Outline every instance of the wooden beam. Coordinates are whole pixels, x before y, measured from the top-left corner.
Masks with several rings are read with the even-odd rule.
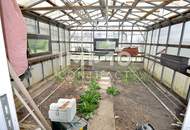
[[[108,21],[112,20],[110,19],[121,9],[118,9],[113,12],[112,11],[112,15],[109,17]],[[126,4],[124,3],[122,3],[121,6],[122,7]]]
[[[172,0],[168,0],[161,3],[161,4],[155,7],[150,11],[149,10],[147,14],[146,14],[134,23],[135,24],[136,24],[140,21],[144,19],[155,12],[157,10],[164,7],[165,6],[174,1]]]
[[[101,8],[100,9],[103,17],[106,17],[106,4],[105,0],[99,0],[99,3]]]
[[[17,75],[12,66],[9,61],[8,63],[9,71],[12,78],[15,82],[16,84],[15,88],[16,88],[18,92],[19,90],[21,94],[22,93],[28,101],[31,106],[33,107],[34,111],[38,117],[39,118],[46,129],[47,130],[51,130],[51,128],[49,124],[47,122],[44,116],[43,116],[41,112],[32,98],[24,85]]]
[[[125,16],[124,16],[123,20],[119,26],[122,26],[124,22],[127,18],[129,15],[130,14],[131,14],[132,9],[134,9],[136,6],[140,1],[141,0],[135,0],[132,5],[132,8],[129,9]]]
[[[113,29],[107,29],[109,30],[103,29],[96,29],[98,30],[94,29],[83,29],[83,31],[138,31],[136,32],[144,31],[148,31],[146,30],[127,30]],[[70,31],[81,31],[81,29],[70,29]]]
[[[100,9],[103,7],[99,6],[89,6],[87,5],[82,7],[80,6],[71,6],[73,7],[62,6],[46,7],[37,7],[33,8],[35,7],[31,8],[21,9],[23,11],[33,11],[48,10],[74,10],[72,9],[78,10],[82,10],[84,9],[89,10],[96,9]],[[124,6],[108,6],[109,9],[129,9],[133,7],[131,6],[126,5]],[[189,9],[189,7],[185,6],[167,6],[164,8],[169,9]],[[137,6],[139,7],[135,7],[135,9],[153,9],[157,7],[149,6]]]
[[[74,20],[75,21],[77,20],[72,16],[63,10],[61,9],[60,11],[66,15],[70,18]],[[49,0],[46,1],[54,7],[57,7],[57,5],[56,5]],[[80,24],[82,23],[78,22],[76,23]]]
[[[30,114],[31,116],[32,114],[32,116],[39,126],[44,130],[46,130],[42,123],[41,122],[36,115],[32,110],[27,103],[22,97],[19,93],[15,88],[13,88],[14,92],[14,93],[21,102],[23,104]]]

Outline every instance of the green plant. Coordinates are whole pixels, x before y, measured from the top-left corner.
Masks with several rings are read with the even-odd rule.
[[[133,72],[129,71],[126,71],[123,75],[122,80],[124,83],[128,83],[134,81],[138,80],[137,79]]]
[[[83,76],[83,75],[81,71],[77,71],[75,74],[75,79],[80,80],[82,80]]]
[[[91,104],[98,104],[100,100],[101,96],[100,93],[94,90],[86,90],[88,91],[84,91],[86,92],[80,96],[80,101],[83,102],[87,102]]]
[[[67,67],[62,70],[56,73],[55,76],[56,81],[61,82],[64,80],[65,80],[66,77],[69,73],[70,69]]]
[[[92,80],[89,85],[89,89],[87,90],[82,94],[81,94],[80,98],[80,102],[78,106],[78,110],[85,119],[87,119],[91,118],[94,112],[97,108],[101,98],[101,94],[96,90],[100,88],[98,83],[94,80]]]
[[[96,104],[92,104],[87,102],[83,102],[79,104],[79,111],[85,119],[88,119],[92,117],[95,110],[97,109],[98,105]]]
[[[96,90],[100,89],[100,85],[98,84],[96,80],[91,80],[90,84],[89,85],[89,89]]]
[[[118,89],[119,88],[117,88],[114,86],[110,87],[108,87],[107,91],[106,89],[107,94],[115,96],[119,94],[120,93]]]

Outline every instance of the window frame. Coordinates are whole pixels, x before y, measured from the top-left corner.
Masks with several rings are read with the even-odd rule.
[[[34,34],[27,34],[27,56],[28,58],[40,56],[51,54],[52,54],[52,46],[50,40],[50,36],[48,35]],[[29,44],[28,40],[30,39],[37,39],[35,40],[41,39],[48,40],[48,45],[49,47],[47,52],[42,52],[34,54],[30,54],[29,49]]]

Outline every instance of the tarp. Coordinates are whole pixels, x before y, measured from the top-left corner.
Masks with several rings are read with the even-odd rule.
[[[24,22],[24,18],[18,5],[16,2],[16,0],[0,0],[1,15],[1,19],[3,24],[3,28],[5,43],[7,56],[9,60],[12,65],[18,76],[22,75],[26,70],[28,68],[27,51],[27,30],[26,25]]]

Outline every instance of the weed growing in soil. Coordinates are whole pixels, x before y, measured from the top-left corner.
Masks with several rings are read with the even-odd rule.
[[[75,79],[78,80],[82,80],[83,76],[82,72],[81,71],[77,71],[75,74]]]
[[[125,83],[127,83],[136,81],[137,79],[133,72],[129,71],[127,71],[123,74],[122,81]]]
[[[87,90],[82,94],[81,94],[80,98],[80,102],[78,106],[78,110],[82,116],[83,117],[86,119],[88,119],[92,117],[94,113],[94,112],[98,107],[101,97],[100,93],[96,90],[100,89],[100,87],[98,83],[94,80],[92,80],[89,85],[89,89]]]
[[[119,94],[120,93],[117,87],[113,86],[112,87],[108,87],[107,91],[106,89],[107,94],[115,96]]]
[[[64,80],[67,74],[67,72],[70,70],[67,68],[64,69],[56,73],[55,76],[56,81],[61,82]]]

